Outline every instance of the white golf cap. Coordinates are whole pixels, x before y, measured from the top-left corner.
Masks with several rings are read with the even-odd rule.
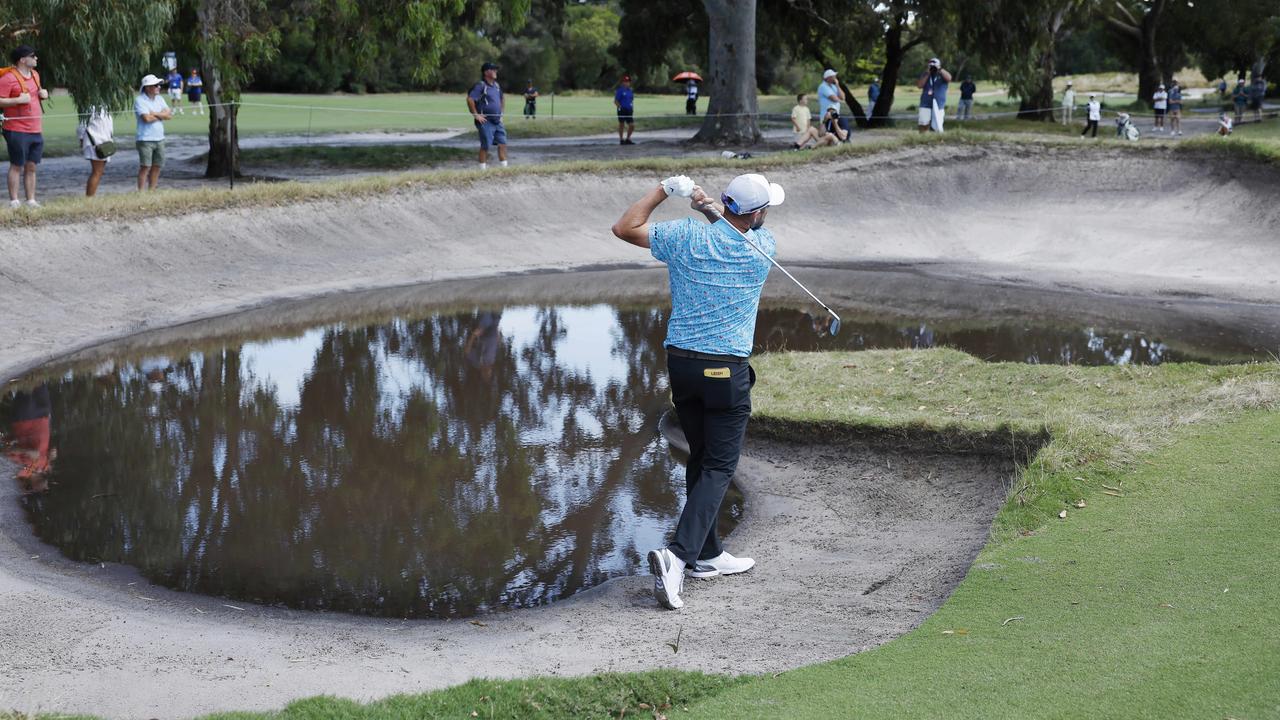
[[[785,199],[785,193],[782,187],[775,183],[771,183],[762,175],[753,173],[740,175],[734,178],[724,190],[722,198],[727,208],[736,215],[748,214],[769,206],[781,205]]]
[[[1067,86],[1072,86],[1073,84],[1073,82],[1069,80],[1066,83]]]
[[[837,72],[833,69],[827,69],[823,75],[823,80],[838,76],[837,75]]]
[[[163,85],[163,81],[153,74],[147,74],[141,79],[140,88],[151,86]]]

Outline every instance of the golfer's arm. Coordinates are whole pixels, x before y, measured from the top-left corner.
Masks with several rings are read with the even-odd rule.
[[[664,201],[667,196],[660,184],[627,209],[620,218],[612,227],[613,234],[620,239],[642,248],[650,248],[648,220],[654,209]]]

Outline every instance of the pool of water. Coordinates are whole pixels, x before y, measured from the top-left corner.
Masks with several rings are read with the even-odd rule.
[[[323,323],[273,336],[257,332],[128,352],[69,369],[50,368],[21,381],[2,403],[25,454],[15,460],[48,471],[30,473],[23,502],[37,536],[74,560],[124,562],[165,587],[246,601],[399,617],[459,617],[556,601],[618,576],[643,572],[643,553],[665,542],[683,499],[683,468],[658,433],[658,419],[669,405],[662,347],[668,312],[663,306],[531,304],[399,313],[387,319]],[[796,308],[762,308],[755,337],[758,351],[953,346],[990,360],[1101,365],[1202,359],[1156,334],[1094,327],[859,318],[848,312],[839,338],[828,335],[824,316]],[[722,529],[730,530],[743,508],[735,488],[721,516]]]

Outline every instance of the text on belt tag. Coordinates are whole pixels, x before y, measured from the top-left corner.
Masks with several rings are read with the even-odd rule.
[[[727,378],[731,377],[731,373],[730,369],[726,367],[727,368],[710,368],[704,369],[704,376],[711,378]]]

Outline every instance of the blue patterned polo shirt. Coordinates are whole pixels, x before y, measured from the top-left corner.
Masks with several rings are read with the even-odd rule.
[[[771,266],[769,261],[740,238],[724,219],[711,225],[694,217],[680,220],[651,224],[649,238],[652,256],[668,265],[673,310],[668,325],[666,345],[698,352],[745,357],[751,354],[760,295]],[[747,236],[772,258],[776,253],[774,237],[764,228],[748,232]]]

